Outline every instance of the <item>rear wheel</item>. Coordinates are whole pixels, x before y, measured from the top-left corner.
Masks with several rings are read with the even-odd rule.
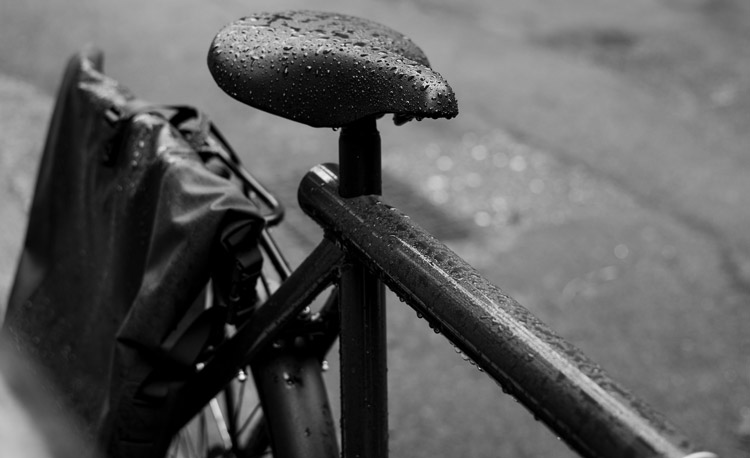
[[[167,455],[168,458],[250,458],[271,457],[268,437],[262,410],[258,401],[254,385],[243,370],[235,379],[174,437]]]

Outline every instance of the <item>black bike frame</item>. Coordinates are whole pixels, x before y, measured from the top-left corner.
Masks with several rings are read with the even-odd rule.
[[[542,323],[510,297],[486,280],[462,259],[400,212],[385,204],[376,195],[343,200],[337,193],[338,175],[334,164],[315,167],[304,179],[299,190],[300,206],[325,229],[327,234],[375,273],[398,295],[502,386],[504,391],[514,397],[581,455],[587,457],[631,457],[638,456],[682,458],[695,451],[689,441],[657,416],[644,404],[610,379],[600,367]]]
[[[381,280],[473,361],[583,457],[623,457],[640,456],[682,458],[696,451],[688,440],[610,378],[599,367],[472,268],[467,263],[400,212],[382,202],[379,196],[379,178],[364,175],[381,160],[373,157],[374,121],[343,131],[342,136],[354,135],[354,145],[343,139],[342,166],[346,171],[346,180],[336,165],[320,165],[311,170],[301,182],[298,198],[301,208],[324,228],[327,237],[233,337],[218,350],[215,356],[185,387],[180,395],[186,401],[175,416],[175,432],[235,375],[238,367],[260,361],[289,324],[330,284],[339,284],[341,319],[342,444],[345,457],[387,457],[387,413],[383,294]],[[329,413],[305,412],[311,416],[295,426],[293,419],[279,426],[282,441],[297,442],[299,451],[307,439],[301,432],[312,422],[329,422]],[[317,380],[314,389],[299,394],[300,400],[285,407],[286,411],[321,404]],[[319,456],[337,455],[324,442]],[[318,381],[320,366],[307,368]],[[300,345],[299,352],[309,357],[309,351]],[[284,398],[283,390],[269,396]]]

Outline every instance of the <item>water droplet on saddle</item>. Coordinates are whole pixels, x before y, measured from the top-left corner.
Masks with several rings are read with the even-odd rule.
[[[239,100],[257,108],[315,126],[334,126],[343,125],[366,116],[385,113],[395,113],[397,123],[423,117],[453,117],[458,112],[452,92],[440,75],[432,71],[423,52],[402,34],[374,22],[349,16],[303,11],[253,15],[230,24],[216,36],[209,58],[209,67],[219,86]],[[421,79],[424,85],[416,87],[390,84],[382,78],[390,73],[394,81],[405,80],[411,83]],[[271,84],[290,95],[281,100],[268,90]],[[314,71],[316,78],[301,79],[299,75]],[[260,65],[259,59],[270,61],[268,66]],[[287,79],[277,80],[274,74],[282,74]],[[231,53],[223,53],[222,49],[232,49]],[[443,97],[438,104],[437,97]]]

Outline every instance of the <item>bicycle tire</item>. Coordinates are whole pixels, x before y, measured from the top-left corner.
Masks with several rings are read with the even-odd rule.
[[[265,458],[273,456],[262,410],[252,382],[247,375],[247,371],[243,369],[233,381],[184,427],[174,437],[165,457],[170,458]]]

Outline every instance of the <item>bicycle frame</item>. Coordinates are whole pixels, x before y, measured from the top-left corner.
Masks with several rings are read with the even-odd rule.
[[[373,196],[343,199],[337,194],[337,175],[335,166],[317,166],[306,175],[300,187],[299,197],[302,208],[325,228],[330,237],[341,243],[347,253],[356,257],[375,273],[402,299],[502,386],[504,392],[513,396],[580,454],[587,457],[620,457],[643,456],[686,457],[692,450],[688,441],[654,414],[648,407],[610,379],[600,368],[577,349],[556,334],[510,297],[482,277],[462,259],[400,212]]]
[[[369,183],[350,178],[369,170],[358,161],[352,164],[342,157],[349,179],[340,178],[337,165],[319,165],[303,178],[298,195],[301,208],[325,229],[325,239],[238,331],[179,394],[186,401],[175,416],[175,430],[210,400],[244,363],[257,363],[295,318],[330,284],[340,284],[342,355],[342,372],[342,440],[344,456],[387,456],[387,408],[384,327],[381,280],[475,363],[583,457],[654,456],[684,458],[694,451],[692,445],[644,404],[610,379],[599,367],[481,275],[448,248],[378,197],[379,177]],[[287,403],[284,392],[267,394],[284,405],[284,412],[305,411],[307,424],[331,422],[327,398],[320,404],[321,367],[307,364],[305,379],[311,388]],[[305,424],[291,420],[281,424],[281,442],[294,444],[288,449],[304,451],[304,456],[337,456],[335,439],[325,437],[314,451],[310,448]],[[294,349],[297,358],[322,358],[316,345]],[[371,150],[363,160],[380,165]],[[374,124],[356,129],[372,130]],[[287,365],[281,372],[294,369]]]

